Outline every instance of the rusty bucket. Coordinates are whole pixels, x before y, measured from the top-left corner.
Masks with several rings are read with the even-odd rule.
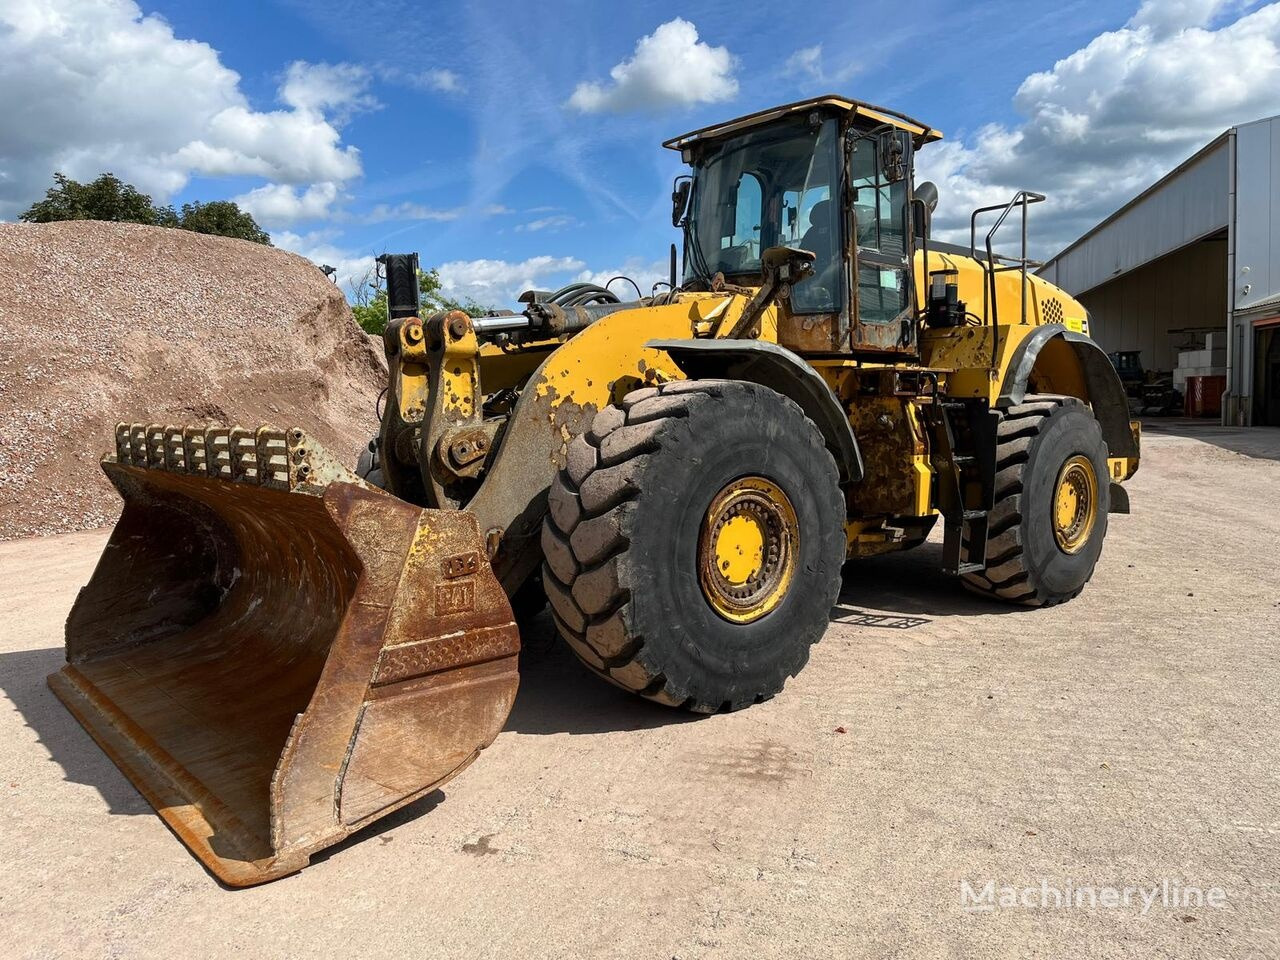
[[[124,510],[93,575],[69,614],[66,631],[67,665],[49,678],[50,686],[183,841],[219,879],[232,886],[253,885],[300,870],[314,853],[439,786],[469,764],[505,724],[517,689],[518,634],[507,598],[489,567],[475,518],[467,512],[424,510],[363,484],[299,431],[204,430],[120,425],[115,452],[102,466],[125,500]]]

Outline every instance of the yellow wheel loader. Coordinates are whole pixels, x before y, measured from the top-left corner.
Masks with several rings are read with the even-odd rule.
[[[502,728],[516,693],[519,638],[513,609],[549,607],[564,641],[601,678],[653,701],[704,713],[742,708],[773,696],[804,666],[838,596],[843,562],[920,545],[941,517],[944,568],[977,593],[1026,606],[1060,603],[1078,594],[1095,569],[1110,513],[1128,510],[1121,482],[1138,468],[1138,433],[1112,365],[1091,339],[1082,305],[1027,270],[1026,215],[1035,193],[974,212],[968,247],[929,238],[936,188],[913,180],[914,154],[941,134],[901,113],[828,95],[753,114],[669,140],[691,170],[673,189],[673,223],[683,231],[683,266],[631,303],[591,283],[523,294],[519,313],[420,315],[415,255],[386,256],[389,381],[378,435],[357,473],[299,431],[122,423],[102,466],[125,500],[123,515],[67,622],[67,665],[49,679],[55,691],[203,863],[228,885],[251,885],[301,869],[312,854],[439,786],[471,762]],[[1021,225],[1018,256],[995,252],[997,230]]]

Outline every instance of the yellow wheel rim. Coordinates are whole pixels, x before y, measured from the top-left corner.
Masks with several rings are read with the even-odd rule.
[[[779,605],[793,581],[799,544],[799,530],[795,511],[785,493],[775,484],[759,476],[747,476],[730,482],[714,498],[703,519],[698,548],[698,571],[700,586],[707,601],[722,618],[737,623],[749,623],[761,618]]]
[[[1055,488],[1053,508],[1054,533],[1059,549],[1068,554],[1077,553],[1088,541],[1096,522],[1098,498],[1098,480],[1092,462],[1084,455],[1076,455],[1066,461],[1061,469]]]

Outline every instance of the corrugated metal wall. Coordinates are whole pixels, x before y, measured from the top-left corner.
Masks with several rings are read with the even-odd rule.
[[[1236,298],[1235,308],[1239,311],[1247,310],[1256,302],[1280,294],[1280,117],[1240,125],[1237,129]],[[1246,283],[1250,288],[1247,294],[1242,291]]]
[[[1222,139],[1150,192],[1050,262],[1039,273],[1076,296],[1140,266],[1164,256],[1190,242],[1227,227],[1229,216],[1230,157],[1227,141]]]
[[[1043,267],[1039,273],[1081,299],[1093,314],[1095,338],[1108,350],[1133,349],[1142,351],[1144,365],[1171,370],[1188,338],[1168,331],[1186,327],[1225,328],[1231,313],[1229,400],[1223,415],[1231,422],[1247,422],[1252,406],[1255,336],[1253,322],[1277,312],[1261,302],[1280,296],[1280,117],[1272,117],[1232,128]],[[1226,238],[1229,225],[1234,266],[1229,261]],[[1231,191],[1233,172],[1235,191],[1234,210]]]
[[[1194,243],[1106,283],[1078,297],[1091,313],[1091,335],[1106,351],[1141,350],[1144,367],[1171,371],[1176,365],[1178,349],[1190,349],[1187,335],[1169,332],[1191,327],[1212,327],[1225,330],[1227,305],[1227,245],[1225,231],[1216,238]]]

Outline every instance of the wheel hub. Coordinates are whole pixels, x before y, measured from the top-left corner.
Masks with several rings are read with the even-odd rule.
[[[700,586],[707,601],[718,614],[731,622],[748,623],[763,617],[781,602],[794,577],[799,534],[795,511],[785,493],[774,483],[759,476],[748,476],[732,481],[718,492],[704,516],[698,548],[698,571]]]
[[[1064,553],[1075,554],[1088,542],[1096,521],[1098,496],[1098,481],[1092,462],[1084,455],[1076,455],[1067,460],[1060,472],[1055,488],[1053,507],[1053,522],[1055,539],[1059,547]]]

